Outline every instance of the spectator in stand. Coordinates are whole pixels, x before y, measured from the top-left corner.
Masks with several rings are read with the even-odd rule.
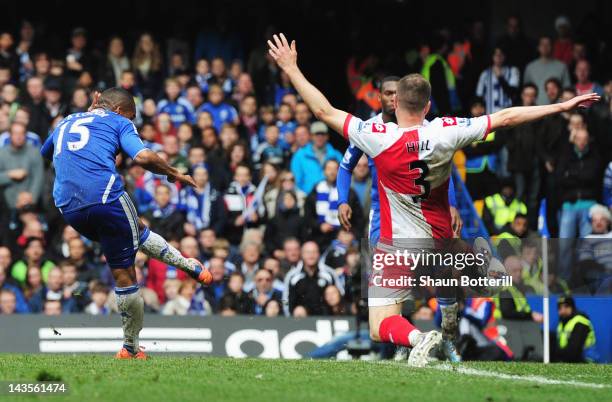
[[[236,81],[233,94],[232,95],[232,99],[236,104],[240,104],[247,96],[253,96],[254,92],[253,82],[249,74],[244,72],[240,73]]]
[[[160,95],[162,78],[162,59],[158,44],[154,40],[151,34],[147,33],[143,33],[139,39],[132,58],[132,67],[136,74],[136,79],[138,86],[141,91],[144,98],[156,99]]]
[[[7,273],[10,269],[12,260],[12,256],[11,252],[9,248],[5,246],[0,246],[0,271]]]
[[[10,83],[0,84],[0,104],[4,107],[8,107],[9,116],[14,115],[15,111],[20,106],[18,100],[19,91],[16,85]]]
[[[558,222],[557,215],[560,207],[559,198],[558,178],[556,172],[556,168],[558,164],[560,156],[567,146],[569,135],[568,129],[570,117],[572,113],[567,113],[551,116],[541,121],[541,131],[538,137],[539,141],[537,149],[539,150],[539,158],[542,162],[543,166],[542,173],[542,180],[544,181],[543,192],[546,199],[546,220],[549,233],[554,237],[558,236]],[[575,94],[574,89],[568,88],[563,90],[559,101],[562,102],[572,98]]]
[[[194,299],[197,287],[197,283],[192,279],[186,279],[181,283],[177,297],[167,302],[164,306],[161,312],[164,315],[200,315],[200,316],[212,314],[212,309],[207,302],[199,302]]]
[[[557,362],[579,363],[592,361],[598,354],[595,349],[596,338],[593,325],[586,314],[577,310],[576,303],[572,297],[562,297],[557,300],[559,323],[557,327],[556,336],[551,344],[551,360]]]
[[[191,107],[194,112],[194,124],[197,120],[195,115],[195,111],[203,105],[204,101],[202,91],[199,86],[194,84],[187,85],[185,92],[185,99],[190,103]]]
[[[0,86],[3,86],[7,84],[7,83],[11,83],[11,71],[9,67],[2,64],[0,64]]]
[[[7,289],[0,289],[0,315],[12,315],[18,313],[16,309],[17,305],[16,297],[15,293],[11,290]]]
[[[177,136],[179,148],[179,154],[185,158],[188,154],[189,150],[194,142],[194,137],[192,125],[188,123],[181,123],[177,130]]]
[[[78,275],[77,280],[88,283],[92,280],[100,278],[100,273],[94,264],[88,259],[86,246],[83,240],[79,237],[69,240],[68,245],[69,256],[68,257],[71,263],[77,267]]]
[[[519,70],[515,67],[505,65],[505,55],[502,48],[496,47],[493,52],[492,58],[493,64],[481,73],[476,90],[476,95],[484,99],[486,108],[486,113],[490,114],[511,106],[518,95],[520,76]]]
[[[288,272],[285,278],[285,291],[283,295],[283,302],[287,308],[287,313],[296,317],[300,317],[324,314],[324,292],[326,287],[330,285],[336,285],[338,281],[334,270],[319,261],[320,254],[319,248],[315,242],[309,241],[302,246],[301,255],[301,260],[297,267]]]
[[[211,305],[214,311],[217,312],[222,298],[226,292],[228,287],[223,258],[217,257],[213,257],[209,259],[207,266],[213,278],[212,284],[202,288],[205,298]]]
[[[98,282],[93,282],[90,288],[91,303],[87,305],[84,311],[85,313],[93,315],[109,315],[111,311],[108,303],[109,299],[109,292],[108,288],[104,285]]]
[[[208,93],[208,81],[212,75],[210,72],[210,64],[207,59],[202,58],[202,59],[197,60],[196,65],[196,73],[194,78],[203,93]]]
[[[300,261],[301,255],[300,241],[295,238],[288,238],[284,239],[282,251],[276,250],[274,253],[275,257],[280,259],[281,263],[281,267],[284,276],[286,274],[291,270],[297,267]]]
[[[262,268],[271,272],[273,276],[272,287],[282,293],[284,290],[284,285],[283,278],[284,280],[284,275],[281,269],[280,261],[273,257],[269,257],[264,260]]]
[[[40,268],[34,265],[28,268],[27,277],[25,283],[22,287],[24,295],[26,299],[30,300],[34,294],[44,287],[44,283],[42,280],[42,276],[40,272]]]
[[[238,113],[234,107],[229,104],[224,102],[224,93],[222,87],[217,84],[212,84],[209,86],[208,97],[208,102],[204,103],[197,111],[198,113],[207,112],[212,116],[215,129],[219,132],[225,123],[230,123],[236,125],[240,124],[239,123]]]
[[[279,126],[271,125],[266,127],[265,134],[265,142],[262,142],[257,148],[253,156],[253,160],[255,164],[255,169],[260,170],[263,164],[267,162],[280,167],[285,167],[289,159],[289,152],[279,143],[280,133]]]
[[[296,122],[293,119],[293,112],[290,105],[282,103],[278,108],[276,125],[278,126],[280,135],[280,142],[284,149],[290,149],[290,143],[292,142],[288,137],[292,136],[297,126]]]
[[[560,244],[560,261],[561,277],[566,280],[570,279],[571,272],[573,239],[587,236],[591,231],[591,226],[589,218],[589,209],[595,205],[600,193],[601,177],[603,166],[598,150],[589,145],[589,133],[585,126],[571,131],[570,138],[571,146],[567,147],[565,151],[561,156],[557,167],[558,183],[560,190],[561,212],[559,236],[563,240]]]
[[[573,53],[573,42],[571,36],[571,24],[569,19],[566,16],[562,15],[556,18],[555,23],[555,28],[558,36],[555,40],[553,46],[553,57],[556,59],[561,61],[567,65],[571,64]]]
[[[29,130],[40,135],[43,140],[47,137],[50,127],[51,119],[45,106],[44,88],[43,79],[37,76],[29,78],[26,82],[26,90],[20,103],[30,111],[30,122],[27,128]]]
[[[43,279],[46,283],[50,270],[54,268],[55,264],[51,261],[44,258],[45,249],[44,240],[40,238],[32,237],[27,239],[24,249],[24,255],[22,260],[19,260],[14,263],[11,269],[11,276],[21,285],[25,284],[28,268],[33,266],[38,267],[41,271]]]
[[[198,232],[204,229],[211,228],[217,233],[221,233],[226,223],[226,213],[222,195],[210,185],[208,171],[204,163],[193,166],[192,175],[198,187],[196,188],[188,187],[181,190],[181,204],[186,213],[187,225],[191,225],[188,232],[194,235]]]
[[[603,87],[599,84],[590,80],[591,69],[589,61],[585,59],[578,61],[575,66],[575,70],[574,71],[576,79],[576,94],[579,95],[590,93],[597,93],[603,96],[604,92]]]
[[[20,288],[17,283],[8,277],[8,268],[0,269],[0,291],[11,291],[15,295],[16,301],[16,313],[28,313],[30,310],[27,302]],[[8,251],[10,253],[6,247],[0,247],[0,254],[6,255]]]
[[[195,123],[194,111],[191,103],[180,95],[181,88],[179,82],[173,78],[169,78],[165,80],[165,97],[158,102],[157,107],[157,113],[167,113],[170,117],[173,125],[176,129],[181,123]]]
[[[497,40],[497,45],[506,50],[507,63],[512,66],[516,66],[521,72],[533,57],[533,45],[530,39],[524,34],[520,18],[515,15],[510,15],[506,21],[506,33]]]
[[[300,211],[297,202],[297,198],[294,192],[290,191],[281,191],[278,196],[279,198],[276,204],[276,210],[273,218],[269,220],[266,226],[265,237],[264,243],[271,254],[275,254],[278,251],[282,250],[284,240],[288,238],[304,239],[304,218],[300,215]]]
[[[345,302],[340,291],[337,286],[332,285],[328,285],[324,290],[324,297],[323,295],[324,303],[324,315],[339,316],[343,316],[351,314],[351,310],[349,305]]]
[[[533,229],[537,228],[537,221],[541,181],[540,168],[541,163],[538,158],[539,136],[541,129],[541,121],[537,121],[512,128],[504,133],[505,141],[508,152],[508,162],[507,169],[513,176],[516,192],[515,197],[525,203],[527,207],[528,216]],[[532,87],[525,86],[521,94],[521,106],[531,106],[535,105],[535,92]]]
[[[512,223],[517,214],[527,215],[527,206],[521,200],[516,197],[515,187],[511,180],[506,179],[502,184],[500,192],[485,198],[485,206],[482,218],[487,229],[490,234],[497,234],[501,233],[506,225]]]
[[[249,292],[249,296],[253,301],[251,308],[250,314],[261,315],[265,315],[265,306],[270,300],[274,300],[281,304],[282,298],[282,293],[272,287],[274,277],[272,273],[266,269],[260,269],[255,273],[254,280],[254,284],[253,289]]]
[[[590,288],[593,293],[597,290],[604,280],[612,276],[612,233],[611,229],[612,215],[610,211],[606,206],[599,204],[595,204],[589,210],[589,215],[591,222],[591,233],[581,240],[578,249],[578,265],[576,269],[580,275],[580,277]]]
[[[56,78],[48,77],[44,83],[44,91],[45,103],[44,105],[49,116],[52,122],[57,118],[62,118],[67,115],[68,107],[62,100],[62,86],[60,81]]]
[[[73,298],[77,301],[78,310],[82,311],[85,306],[86,297],[88,289],[87,288],[87,283],[78,280],[78,271],[76,265],[68,260],[64,260],[58,265],[62,272],[63,292],[65,299]],[[28,279],[31,284],[30,277]]]
[[[309,127],[312,122],[312,114],[308,107],[305,103],[300,101],[296,103],[295,110],[295,121],[298,126],[302,126]]]
[[[19,59],[19,81],[22,82],[34,74],[34,66],[32,60],[33,55],[32,50],[34,44],[35,32],[33,25],[28,21],[24,20],[21,24],[20,31],[20,36],[18,44],[16,48],[16,52]]]
[[[328,143],[329,137],[328,128],[323,122],[316,122],[311,125],[310,130],[313,135],[312,141],[305,146],[299,149],[293,156],[291,162],[291,169],[296,179],[296,184],[299,189],[308,195],[311,192],[315,185],[324,179],[324,175],[323,171],[324,165],[327,160],[334,160],[339,163],[342,159],[342,154]]]
[[[77,113],[81,113],[86,112],[89,106],[90,102],[89,95],[87,89],[78,87],[74,90],[67,114]]]
[[[428,45],[421,46],[420,53],[423,62],[421,73],[426,79],[430,81],[432,90],[431,97],[431,106],[430,113],[433,115],[439,115],[446,116],[454,114],[462,110],[457,92],[455,75],[446,61],[446,57],[448,52],[448,43],[441,33],[437,33],[430,38]]]
[[[67,50],[65,59],[67,72],[74,77],[78,77],[85,71],[95,71],[94,59],[86,49],[87,43],[87,33],[85,29],[81,27],[77,27],[72,31],[71,40],[71,47]]]
[[[19,59],[13,48],[14,40],[12,34],[8,32],[4,31],[0,33],[0,64],[9,68],[10,74],[10,79],[17,82],[19,74]]]
[[[324,165],[324,179],[316,184],[306,200],[304,217],[307,231],[307,238],[315,241],[323,248],[327,247],[336,236],[340,228],[340,224],[338,218],[338,194],[336,186],[336,181],[339,165],[337,161],[333,160],[327,160]],[[362,232],[364,219],[359,201],[353,190],[350,190],[349,197],[349,204],[353,212],[351,220],[355,235],[359,236]]]
[[[42,312],[46,301],[60,301],[62,312],[67,313],[77,312],[77,305],[76,301],[73,297],[65,298],[63,290],[62,273],[60,269],[55,267],[49,272],[46,285],[33,295],[29,300],[29,304],[31,312],[36,313]]]
[[[549,78],[545,83],[545,89],[548,101],[549,104],[553,104],[558,103],[562,92],[561,83],[558,79],[554,78]]]
[[[4,193],[4,201],[9,208],[15,208],[18,193],[24,191],[29,192],[32,196],[34,203],[38,203],[40,200],[43,184],[44,175],[42,157],[37,149],[27,144],[26,139],[26,126],[21,123],[12,123],[10,127],[10,146],[0,148],[0,188],[2,188]]]
[[[130,69],[130,63],[125,54],[123,39],[119,36],[112,36],[109,41],[106,57],[106,60],[101,63],[101,68],[98,74],[99,78],[99,85],[103,88],[108,88],[118,86],[120,86],[122,79],[121,79],[123,72]]]
[[[296,92],[292,86],[288,76],[284,71],[281,71],[278,77],[278,81],[275,87],[274,102],[274,106],[278,108],[281,104],[283,97],[287,94],[295,94]]]
[[[224,196],[228,219],[225,230],[225,236],[233,246],[237,246],[240,242],[245,229],[255,227],[259,225],[260,218],[265,214],[265,207],[261,201],[255,199],[255,194],[256,188],[251,181],[251,171],[246,165],[240,165],[236,167],[234,174],[234,180],[230,185]]]
[[[154,199],[151,203],[147,211],[143,216],[149,223],[151,229],[165,238],[171,238],[182,235],[183,231],[183,225],[185,221],[185,217],[176,204],[171,201],[171,190],[169,185],[165,183],[161,183],[155,187]]]
[[[216,57],[211,60],[211,76],[208,80],[208,87],[210,92],[212,85],[218,85],[222,90],[226,97],[232,94],[233,88],[234,83],[230,77],[228,77],[225,61],[221,57]]]
[[[501,291],[495,299],[495,309],[494,316],[497,320],[501,318],[514,320],[533,321],[540,324],[543,320],[543,314],[532,311],[526,299],[526,295],[534,293],[534,289],[524,283],[522,274],[523,268],[520,258],[514,255],[505,258],[504,263],[507,272],[512,278],[512,286]]]
[[[303,148],[309,144],[311,140],[311,134],[309,130],[310,124],[306,125],[301,125],[297,126],[294,133],[295,141],[291,149],[291,153],[296,153],[299,149]]]
[[[610,162],[606,168],[604,177],[603,188],[603,201],[605,206],[612,209],[612,162]]]
[[[565,88],[571,84],[567,66],[562,62],[553,58],[551,38],[547,36],[542,36],[539,41],[538,50],[539,54],[539,58],[529,63],[525,69],[523,82],[535,84],[538,90],[538,95],[536,104],[540,105],[547,104],[546,94],[544,86],[545,82],[550,78],[557,78]]]
[[[246,138],[250,146],[251,150],[255,150],[259,144],[258,129],[259,121],[257,111],[257,105],[256,98],[252,95],[247,95],[240,101],[239,108],[239,122],[240,120],[239,129],[241,138]]]
[[[487,196],[495,193],[499,187],[498,179],[495,173],[498,169],[498,154],[503,144],[503,136],[494,132],[488,134],[484,140],[473,143],[462,149],[466,156],[466,176],[465,183],[473,200],[482,200]],[[476,97],[471,103],[470,107],[471,117],[478,117],[485,114],[484,100]],[[522,92],[528,90],[537,93],[536,88],[532,85],[530,86],[526,85]]]
[[[220,311],[223,315],[224,306],[230,304],[237,314],[248,314],[252,311],[253,301],[247,293],[243,290],[244,286],[244,276],[239,272],[233,272],[229,275],[228,284],[228,289],[226,293],[223,297],[220,303]]]
[[[246,292],[250,291],[254,285],[254,281],[253,281],[255,274],[260,268],[260,260],[261,254],[260,245],[253,241],[244,241],[240,246],[241,261],[239,269],[242,274],[244,279],[244,283],[243,287]]]
[[[252,167],[249,156],[249,151],[248,147],[244,142],[240,141],[231,141],[232,143],[227,150],[227,166],[231,173],[235,173],[237,167],[242,165],[247,166],[251,169]],[[235,132],[234,127],[224,127],[224,133],[231,132]],[[237,138],[237,135],[232,135],[233,138]]]

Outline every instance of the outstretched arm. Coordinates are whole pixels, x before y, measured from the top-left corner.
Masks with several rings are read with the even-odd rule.
[[[135,155],[134,162],[140,165],[144,168],[156,174],[167,175],[168,181],[173,182],[178,181],[182,184],[194,187],[198,187],[197,186],[192,177],[188,175],[184,175],[175,168],[171,166],[154,152],[148,149],[143,149]]]
[[[554,104],[538,106],[533,106],[513,107],[501,110],[490,115],[491,123],[490,131],[492,132],[503,128],[508,128],[541,119],[550,115],[569,111],[579,107],[584,107],[589,104],[600,100],[600,96],[595,93],[577,96],[565,102]]]
[[[268,39],[269,52],[279,66],[289,77],[292,84],[316,117],[318,119],[324,122],[336,132],[341,134],[343,130],[343,126],[347,116],[347,113],[333,107],[322,93],[305,78],[297,65],[297,54],[295,41],[292,41],[290,45],[283,33],[273,36],[274,43]]]

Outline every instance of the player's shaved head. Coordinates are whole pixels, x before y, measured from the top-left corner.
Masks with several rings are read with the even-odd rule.
[[[400,81],[400,77],[392,75],[390,76],[385,76],[381,81],[380,86],[381,90],[385,84],[389,82],[395,83],[399,81]]]
[[[97,105],[102,108],[110,110],[130,119],[134,119],[136,112],[136,106],[132,95],[125,89],[118,87],[113,87],[102,92],[98,100]]]
[[[421,74],[409,74],[399,80],[396,94],[398,107],[410,113],[420,113],[424,111],[430,99],[431,93],[431,85]]]

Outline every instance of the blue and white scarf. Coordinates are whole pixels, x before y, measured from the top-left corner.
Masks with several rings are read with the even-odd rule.
[[[193,224],[198,231],[209,227],[211,218],[210,214],[211,210],[211,187],[209,183],[207,183],[202,193],[199,193],[194,189],[190,187],[183,190],[181,202],[185,209],[188,222]]]
[[[150,205],[149,211],[155,219],[166,218],[176,211],[176,205],[171,202],[164,207],[159,206],[159,205],[154,199]]]
[[[316,194],[316,211],[319,223],[328,223],[336,228],[340,227],[338,216],[338,192],[336,186],[331,186],[324,180],[317,184],[315,188]]]

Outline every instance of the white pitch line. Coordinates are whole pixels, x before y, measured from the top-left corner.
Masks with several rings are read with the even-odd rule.
[[[448,364],[440,364],[438,365],[426,367],[438,370],[476,376],[497,378],[498,379],[525,381],[548,385],[566,385],[580,387],[601,389],[610,387],[604,384],[589,383],[570,380],[560,380],[552,379],[540,376],[529,375],[523,376],[497,372],[493,371],[485,371],[467,367],[455,366]]]

